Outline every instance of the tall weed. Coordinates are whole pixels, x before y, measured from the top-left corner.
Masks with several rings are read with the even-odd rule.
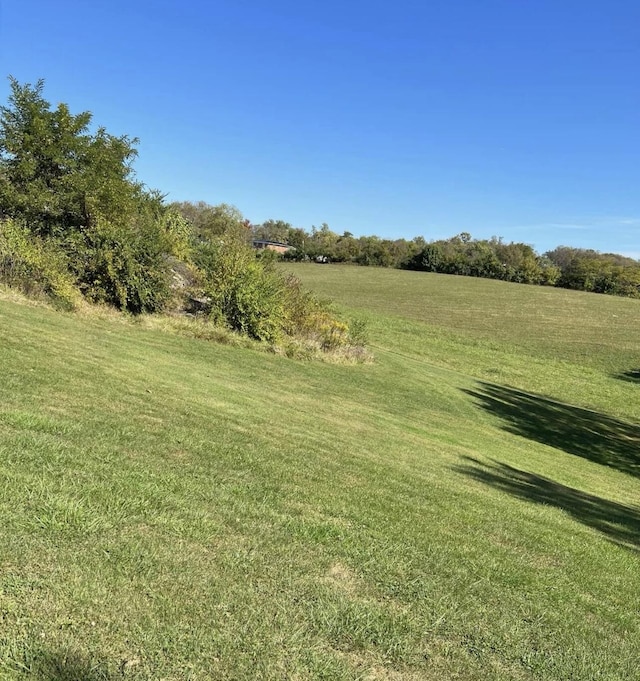
[[[80,293],[70,272],[66,255],[56,242],[35,237],[28,228],[16,221],[8,219],[0,222],[0,280],[10,287],[14,288],[31,297],[46,297],[57,306],[64,309],[74,309],[79,303]]]

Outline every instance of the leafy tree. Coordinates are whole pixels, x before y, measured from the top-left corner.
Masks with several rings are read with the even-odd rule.
[[[14,218],[24,218],[31,228],[38,233],[47,234],[70,223],[78,223],[83,215],[73,180],[83,165],[82,159],[89,145],[87,130],[92,116],[87,112],[73,116],[65,105],[59,105],[56,111],[51,111],[49,103],[41,96],[45,81],[40,80],[35,86],[20,86],[15,79],[10,78],[11,92],[8,107],[0,107],[0,209],[3,215]]]
[[[296,250],[290,251],[285,255],[297,259],[304,259],[307,255],[307,245],[309,242],[309,234],[302,228],[291,227],[288,233],[286,242]]]
[[[410,250],[407,258],[403,261],[402,266],[412,269],[497,279],[523,283],[542,284],[555,284],[559,275],[559,270],[549,259],[539,257],[531,246],[521,243],[504,243],[501,238],[494,237],[488,240],[475,240],[466,232],[446,240],[442,240],[423,244],[417,252]],[[415,239],[411,246],[416,250],[420,242]]]
[[[319,229],[314,226],[312,228],[311,234],[307,240],[306,245],[306,252],[310,257],[323,256],[331,259],[335,259],[335,248],[339,237],[337,233],[333,232],[326,223],[322,223]]]
[[[137,140],[126,136],[115,137],[99,127],[94,134],[89,129],[92,117],[88,111],[73,115],[65,103],[53,108],[43,96],[44,81],[22,85],[10,77],[11,92],[7,106],[0,107],[0,216],[18,221],[35,237],[45,239],[65,253],[78,287],[91,299],[103,301],[133,312],[159,310],[168,298],[168,269],[165,254],[168,244],[164,215],[166,211],[160,193],[148,191],[135,178],[131,164],[137,155],[135,147]]]
[[[557,285],[566,288],[633,297],[640,297],[640,262],[621,255],[607,253],[603,254],[591,249],[578,249],[564,246],[560,246],[547,253],[545,257],[555,264],[560,273],[557,279]]]
[[[211,205],[203,201],[195,202],[173,202],[169,207],[172,211],[181,215],[191,223],[195,238],[202,242],[212,241],[225,234],[234,233],[242,234],[245,241],[249,241],[251,234],[250,224],[236,207],[228,204]]]
[[[132,162],[137,154],[135,147],[137,140],[126,136],[116,137],[99,128],[95,134],[88,133],[92,117],[90,113],[71,114],[66,104],[59,104],[54,111],[43,96],[44,80],[39,80],[36,85],[20,85],[14,78],[10,78],[11,92],[8,106],[0,107],[0,212],[6,216],[24,220],[31,230],[42,236],[62,235],[69,230],[90,226],[93,220],[101,218],[117,221],[124,220],[136,204],[145,198],[144,187],[133,178]]]
[[[253,239],[272,241],[283,243],[288,243],[289,235],[292,228],[291,224],[281,220],[275,220],[271,219],[253,227]]]
[[[359,252],[355,259],[358,264],[386,267],[397,266],[399,261],[398,250],[398,242],[394,242],[389,240],[383,240],[376,236],[371,236],[367,237],[361,237],[358,241],[359,247]]]
[[[412,256],[409,260],[404,263],[404,268],[422,271],[437,272],[441,271],[443,256],[440,245],[436,243],[431,243],[423,246],[419,252]]]
[[[561,269],[550,260],[550,259],[543,255],[544,256],[538,256],[537,260],[540,273],[540,277],[538,283],[541,285],[556,286],[561,274]]]
[[[333,257],[336,262],[355,262],[359,252],[359,243],[350,232],[346,231],[337,240],[334,250]]]

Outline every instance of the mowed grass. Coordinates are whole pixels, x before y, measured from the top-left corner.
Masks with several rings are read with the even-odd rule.
[[[334,301],[350,315],[368,321],[371,344],[375,347],[400,353],[486,380],[548,395],[569,402],[640,420],[640,300],[467,277],[377,268],[334,265],[288,264],[284,266],[320,295]]]
[[[0,678],[45,680],[188,679],[634,679],[640,668],[640,447],[638,361],[639,306],[632,301],[543,290],[537,304],[523,302],[539,288],[363,268],[298,266],[295,272],[316,289],[337,299],[347,313],[366,318],[377,359],[372,365],[346,366],[306,362],[174,336],[131,323],[69,315],[0,298]],[[600,327],[598,352],[585,352],[586,332]],[[552,318],[556,336],[531,319]]]

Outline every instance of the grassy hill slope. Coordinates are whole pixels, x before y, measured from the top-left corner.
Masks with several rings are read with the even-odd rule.
[[[640,401],[637,388],[640,374],[640,301],[568,290],[515,284],[492,280],[376,268],[333,265],[287,264],[286,268],[319,294],[333,300],[369,323],[372,344],[380,349],[392,350],[476,377],[541,393],[567,401],[640,420]]]
[[[638,609],[640,605],[640,549],[638,385],[634,380],[638,302],[587,296],[561,310],[566,293],[459,278],[457,313],[446,299],[450,278],[380,270],[307,266],[295,268],[301,277],[368,320],[378,360],[358,367],[310,363],[163,334],[134,324],[78,317],[0,299],[0,678],[17,679],[479,679],[630,679],[640,667]],[[527,319],[535,315],[565,321],[563,337],[526,329]],[[520,312],[520,292],[550,296],[548,308]],[[597,357],[585,342],[581,316],[600,331]]]

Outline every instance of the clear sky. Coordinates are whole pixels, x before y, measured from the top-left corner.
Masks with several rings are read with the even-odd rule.
[[[253,222],[280,218],[306,228],[326,221],[334,231],[395,237],[437,239],[467,231],[479,239],[495,235],[532,244],[541,252],[562,244],[626,253],[640,259],[640,0],[127,0],[0,0],[0,101],[7,102],[9,73],[23,83],[46,79],[45,96],[53,103],[66,101],[74,112],[88,109],[109,132],[140,137],[137,177],[174,199],[233,203]]]

